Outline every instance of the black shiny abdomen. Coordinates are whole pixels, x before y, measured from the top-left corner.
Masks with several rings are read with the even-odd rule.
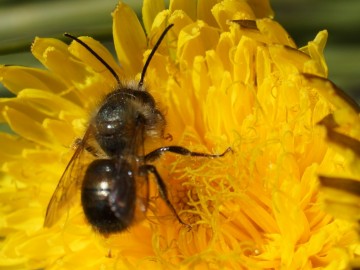
[[[133,219],[135,208],[136,188],[132,169],[128,162],[124,160],[99,159],[92,162],[87,169],[82,186],[82,190],[81,199],[83,208],[85,215],[89,222],[96,230],[103,234],[108,234],[121,231],[125,229],[129,226]]]

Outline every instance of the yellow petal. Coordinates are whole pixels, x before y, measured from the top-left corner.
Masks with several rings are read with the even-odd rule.
[[[1,99],[0,102],[0,109],[2,112],[7,109],[10,108],[20,111],[24,114],[30,116],[34,121],[39,122],[43,121],[46,116],[46,115],[38,110],[37,110],[36,106],[34,106],[31,104],[19,102],[19,100],[11,98],[7,98],[5,99]],[[3,113],[0,117],[1,122],[6,122],[6,120],[4,120],[4,115]]]
[[[69,86],[75,85],[76,87],[81,88],[87,83],[87,79],[92,77],[94,75],[88,70],[86,70],[86,66],[73,57],[71,55],[66,44],[60,41],[55,39],[43,38],[36,38],[32,46],[32,52],[35,57],[45,66],[50,70],[61,78],[63,83]]]
[[[250,6],[244,1],[224,0],[214,6],[211,10],[212,13],[219,26],[224,30],[228,28],[228,25],[229,21],[234,20],[255,20],[255,15],[252,10]]]
[[[29,103],[33,105],[38,106],[39,112],[41,107],[42,112],[49,116],[59,117],[58,112],[62,110],[66,110],[68,114],[72,114],[77,117],[81,118],[85,118],[86,116],[84,112],[83,108],[74,103],[55,94],[40,90],[34,89],[25,89],[18,94],[18,99],[21,99],[25,103]]]
[[[289,74],[295,74],[299,73],[303,71],[304,65],[309,59],[309,58],[306,54],[301,52],[297,50],[292,49],[288,47],[279,45],[277,46],[271,46],[269,49],[270,55],[275,64],[281,73],[282,75]]]
[[[270,2],[271,1],[265,0],[249,0],[251,1],[247,1],[253,10],[255,14],[256,18],[262,18],[266,17],[273,18],[274,16],[274,12],[271,7]]]
[[[71,54],[75,56],[79,59],[84,63],[92,68],[96,72],[100,74],[104,77],[110,88],[114,88],[118,83],[114,75],[110,73],[108,69],[90,52],[76,41],[73,41],[68,49]],[[121,77],[123,72],[112,56],[110,52],[99,42],[89,37],[79,37],[80,41],[81,40],[91,48],[114,70],[117,75]]]
[[[326,30],[319,32],[316,37],[313,41],[308,42],[308,45],[299,49],[310,55],[312,60],[307,63],[307,66],[304,71],[305,73],[309,73],[317,75],[321,77],[327,77],[328,75],[328,69],[325,60],[324,54],[324,50],[326,43],[328,35]]]
[[[16,94],[25,88],[32,88],[39,89],[51,92],[58,93],[64,90],[66,86],[61,80],[53,74],[48,71],[33,68],[18,66],[0,66],[0,81],[7,89]]]
[[[211,8],[219,1],[215,0],[198,0],[197,7],[197,15],[199,20],[203,20],[204,21],[209,25],[216,27],[217,25],[216,21],[211,11]]]
[[[46,119],[43,123],[44,128],[47,129],[58,142],[60,145],[67,146],[71,146],[71,145],[75,140],[75,139],[79,138],[82,134],[76,134],[73,130],[72,125],[67,121],[63,121],[51,119]],[[70,132],[63,132],[64,130],[68,130]]]
[[[21,91],[16,99],[11,98],[9,99],[1,99],[0,106],[5,111],[10,108],[14,111],[15,109],[19,113],[33,117],[32,118],[32,122],[37,122],[43,126],[47,121],[51,121],[47,118],[61,119],[61,111],[67,111],[67,119],[62,123],[68,127],[71,127],[71,123],[74,119],[85,118],[87,116],[83,109],[66,99],[60,97],[50,92],[40,90],[26,89]],[[53,132],[54,140],[57,136],[62,137],[65,135],[68,136],[66,141],[63,137],[59,140],[65,145],[69,145],[70,143],[75,137],[73,133],[64,133],[60,130],[51,130],[48,131]],[[68,137],[72,135],[72,139]],[[44,126],[45,130],[46,126]]]
[[[258,45],[258,43],[252,39],[245,37],[243,37],[238,44],[238,45],[234,54],[234,62],[238,64],[234,68],[233,72],[234,80],[243,83],[251,85],[255,85],[255,61],[254,57],[252,57],[256,52]]]
[[[284,45],[288,46],[292,48],[296,48],[296,46],[294,42],[291,37],[279,23],[275,21],[268,19],[263,19],[261,20],[257,20],[257,26],[260,31],[264,36],[268,37],[268,39],[271,43],[275,43]]]
[[[345,219],[356,220],[357,222],[360,218],[360,182],[356,180],[323,176],[320,176],[319,179],[322,185],[323,199],[325,200],[326,208],[329,212],[338,217]]]
[[[319,91],[319,93],[332,103],[335,107],[339,109],[334,116],[337,123],[345,124],[347,123],[351,125],[358,123],[358,115],[360,111],[359,105],[352,99],[342,90],[335,85],[335,84],[330,81],[318,76],[309,74],[303,74],[304,83]]]
[[[169,8],[170,12],[173,12],[177,10],[181,10],[187,14],[192,20],[196,20],[197,14],[196,15],[197,7],[197,1],[192,1],[174,0],[170,0]]]
[[[37,143],[40,145],[50,146],[54,142],[53,138],[49,135],[47,131],[41,124],[37,122],[30,116],[8,107],[3,108],[3,115],[6,120],[9,124],[14,132],[29,140]]]
[[[143,1],[142,12],[142,20],[147,34],[149,34],[154,20],[158,13],[165,9],[165,5],[163,0],[145,0]]]
[[[139,21],[134,11],[124,3],[120,2],[117,7],[113,13],[113,35],[115,47],[119,61],[121,66],[124,70],[126,78],[133,79],[137,73],[141,71],[143,66],[143,53],[147,47],[147,43],[145,34]]]
[[[204,52],[210,49],[214,49],[219,39],[219,35],[216,29],[208,27],[201,22],[196,23],[198,24],[191,24],[187,26],[180,32],[179,37],[178,45],[177,58],[182,60],[180,63],[182,69],[186,70],[188,66],[191,66],[193,62],[196,55],[200,55],[204,56]]]
[[[330,81],[317,76],[312,76],[308,74],[304,74],[307,80],[312,82],[311,83],[316,87],[321,85],[319,84],[323,84],[323,88],[322,90],[319,86],[318,89],[322,95],[323,94],[326,97],[338,108],[347,107],[351,107],[354,111],[356,113],[360,113],[360,109],[359,105],[339,88],[334,84]]]
[[[31,142],[27,141],[22,138],[20,138],[17,136],[4,133],[0,133],[0,148],[1,148],[3,152],[3,156],[0,157],[0,163],[2,164],[6,161],[11,161],[11,160],[19,158],[21,155],[23,149],[32,148],[33,146]]]
[[[359,177],[360,175],[360,169],[358,165],[360,162],[360,141],[356,139],[343,134],[337,132],[331,129],[327,129],[327,138],[336,148],[337,152],[342,154],[350,166],[350,168],[353,174]]]

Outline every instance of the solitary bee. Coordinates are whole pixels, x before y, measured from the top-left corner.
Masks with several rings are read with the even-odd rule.
[[[160,195],[180,223],[188,226],[179,216],[169,199],[166,185],[154,165],[148,164],[158,159],[163,153],[170,152],[182,155],[214,158],[221,157],[232,149],[227,149],[222,154],[214,155],[203,153],[193,152],[181,146],[164,146],[145,154],[144,144],[147,139],[163,139],[166,122],[164,116],[157,107],[154,98],[148,93],[143,85],[146,71],[154,54],[167,33],[173,25],[171,23],[163,32],[153,48],[143,68],[139,84],[123,84],[114,70],[93,50],[85,43],[72,35],[64,34],[68,37],[79,43],[104,65],[118,83],[116,88],[104,98],[94,115],[90,120],[83,138],[76,141],[76,149],[61,178],[47,208],[44,226],[49,227],[53,225],[63,213],[78,190],[81,188],[81,200],[84,213],[87,220],[95,230],[102,234],[106,235],[123,231],[144,216],[147,209],[149,192],[148,179],[151,173],[157,185]]]

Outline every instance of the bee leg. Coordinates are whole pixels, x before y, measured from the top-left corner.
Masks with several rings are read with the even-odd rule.
[[[179,146],[164,146],[166,147],[161,147],[152,151],[144,156],[144,161],[147,162],[153,161],[159,158],[163,153],[168,152],[186,156],[192,156],[203,157],[214,158],[223,157],[226,153],[230,152],[234,151],[230,147],[225,150],[222,154],[210,154],[197,152],[193,152],[189,150],[186,148]]]
[[[159,192],[161,197],[165,202],[169,208],[173,213],[176,217],[179,222],[183,225],[191,229],[191,225],[190,225],[186,223],[180,218],[171,202],[170,201],[168,195],[167,188],[165,184],[157,170],[155,166],[147,164],[141,166],[141,170],[145,170],[147,173],[151,173],[155,176],[156,182],[158,186]]]

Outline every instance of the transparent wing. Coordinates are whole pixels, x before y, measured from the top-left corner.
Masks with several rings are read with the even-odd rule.
[[[138,222],[142,220],[146,217],[146,213],[148,208],[149,200],[149,189],[148,176],[149,175],[146,174],[142,175],[138,175],[135,177],[136,193],[135,211],[134,218],[134,222]]]
[[[146,217],[146,212],[148,207],[149,199],[149,190],[148,175],[138,169],[144,164],[144,158],[143,160],[144,152],[145,132],[144,128],[145,128],[142,124],[136,126],[136,135],[133,137],[128,149],[129,153],[128,157],[128,161],[130,164],[134,173],[135,178],[136,192],[135,204],[134,223],[138,222],[142,220]]]
[[[94,141],[92,129],[90,126],[86,132],[83,138],[79,143],[73,155],[60,179],[48,205],[44,223],[44,227],[50,227],[57,222],[64,213],[72,204],[78,191],[80,190],[86,169],[89,163],[97,157],[94,153],[95,147],[92,145]]]

